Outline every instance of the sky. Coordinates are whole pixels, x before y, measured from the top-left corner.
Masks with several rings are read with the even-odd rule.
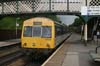
[[[73,23],[75,18],[77,18],[77,16],[69,15],[58,15],[58,16],[63,23],[67,25],[69,25]]]

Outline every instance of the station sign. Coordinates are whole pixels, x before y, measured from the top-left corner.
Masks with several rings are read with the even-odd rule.
[[[81,15],[100,15],[100,6],[84,6],[82,7],[81,8]]]

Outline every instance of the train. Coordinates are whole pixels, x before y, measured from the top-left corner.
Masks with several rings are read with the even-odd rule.
[[[25,49],[26,51],[27,49],[26,53],[30,52],[37,51],[37,50],[45,53],[46,52],[47,54],[48,50],[52,50],[56,48],[58,46],[60,46],[58,45],[62,43],[61,42],[65,40],[68,36],[67,27],[66,25],[53,20],[49,18],[43,17],[34,17],[36,18],[32,18],[24,21],[23,26],[21,38],[21,47]]]

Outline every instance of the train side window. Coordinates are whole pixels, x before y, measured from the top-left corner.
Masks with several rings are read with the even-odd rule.
[[[56,33],[56,37],[61,35],[62,33],[62,31],[60,30],[62,30],[60,26],[56,25],[55,27]]]
[[[24,29],[24,37],[32,37],[32,27],[30,26],[25,26]]]
[[[51,38],[51,33],[52,35],[51,31],[52,31],[50,26],[43,26],[42,29],[42,37],[49,38]]]

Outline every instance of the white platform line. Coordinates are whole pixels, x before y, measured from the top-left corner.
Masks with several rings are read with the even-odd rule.
[[[63,46],[65,44],[62,44],[51,56],[40,66],[45,66],[48,61],[60,50]]]

